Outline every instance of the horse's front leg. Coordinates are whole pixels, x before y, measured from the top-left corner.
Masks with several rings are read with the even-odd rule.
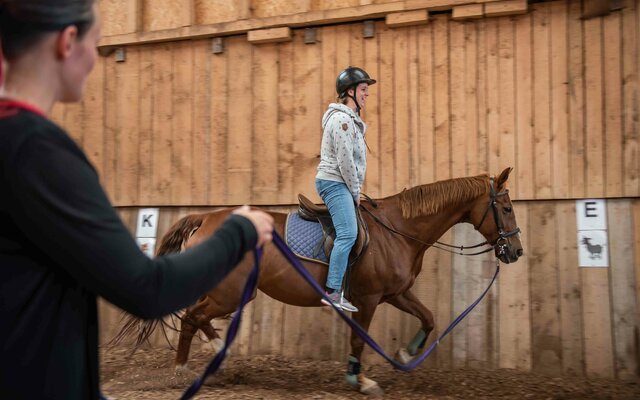
[[[348,362],[346,379],[348,384],[357,389],[363,394],[374,395],[382,395],[383,391],[376,382],[366,377],[362,371],[361,364],[361,358],[364,347],[364,341],[353,329],[351,332],[351,353],[348,358]],[[359,312],[353,314],[353,318],[366,332],[368,330],[377,306],[379,302],[379,296],[354,299],[354,303],[359,308]]]
[[[396,359],[403,363],[409,362],[419,351],[423,349],[429,335],[434,327],[434,318],[432,312],[424,306],[409,289],[403,293],[391,299],[387,300],[388,303],[403,311],[415,316],[420,320],[422,326],[407,347],[399,349],[396,355]]]

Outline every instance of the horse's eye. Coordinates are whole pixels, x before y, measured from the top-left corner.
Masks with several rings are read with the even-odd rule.
[[[511,213],[512,211],[512,207],[504,207],[504,209],[503,209],[505,213]]]

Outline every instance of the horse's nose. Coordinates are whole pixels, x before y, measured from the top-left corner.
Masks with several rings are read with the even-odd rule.
[[[517,257],[521,257],[523,254],[523,249],[519,248],[521,249],[517,249],[516,252]]]

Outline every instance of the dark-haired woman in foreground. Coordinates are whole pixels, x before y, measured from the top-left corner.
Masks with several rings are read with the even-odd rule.
[[[142,318],[156,318],[189,305],[223,279],[243,257],[246,252],[271,240],[273,221],[267,214],[244,207],[239,209],[204,243],[184,253],[151,259],[142,253],[112,207],[99,183],[98,176],[82,151],[68,135],[46,117],[55,102],[75,102],[81,99],[86,79],[96,60],[96,46],[101,33],[94,0],[0,0],[0,38],[4,55],[0,92],[0,289],[0,360],[0,399],[99,399],[97,295]]]

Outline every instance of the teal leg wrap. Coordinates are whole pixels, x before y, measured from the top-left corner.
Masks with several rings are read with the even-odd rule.
[[[421,329],[420,328],[412,340],[407,347],[407,349],[408,353],[412,356],[416,355],[419,349],[423,348],[426,341],[426,333]]]
[[[349,355],[348,360],[348,367],[346,377],[346,382],[350,385],[356,387],[358,386],[358,375],[360,372],[361,365],[359,361],[355,356]]]

